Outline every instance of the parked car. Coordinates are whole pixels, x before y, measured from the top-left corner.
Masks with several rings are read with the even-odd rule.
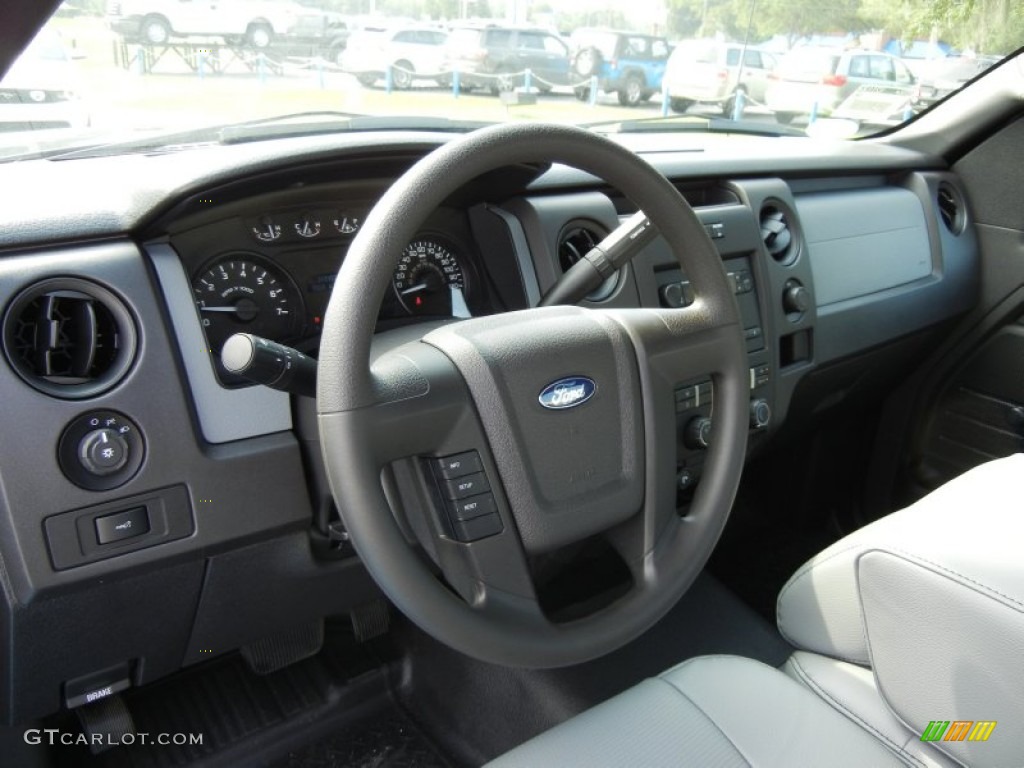
[[[568,85],[570,61],[568,46],[556,35],[546,30],[536,28],[489,25],[456,27],[449,34],[446,49],[447,69],[457,71],[463,88],[489,88],[493,94],[510,90],[525,83],[525,71],[530,70],[532,84],[542,91],[549,91],[554,85]]]
[[[390,67],[393,86],[399,89],[409,88],[415,79],[423,75],[436,82],[445,65],[445,42],[448,34],[441,29],[426,27],[402,27],[391,29],[367,28],[352,35],[341,58],[342,69],[355,75],[362,85],[370,86],[386,76]]]
[[[925,74],[920,77],[919,102],[920,106],[928,106],[944,98],[1000,61],[1002,57],[994,56],[955,56],[935,61]]]
[[[859,89],[867,87],[875,89],[876,93],[893,96],[892,102],[897,105],[895,112],[902,112],[902,103],[908,103],[915,98],[917,89],[915,77],[901,60],[888,54],[865,50],[839,50],[824,48],[807,47],[794,49],[784,56],[776,69],[769,76],[770,83],[765,94],[765,101],[780,123],[790,123],[799,115],[815,112],[819,115],[829,115]]]
[[[584,80],[589,82],[574,87],[577,97],[584,101],[589,97],[590,79],[597,76],[599,92],[616,92],[621,105],[635,106],[648,98],[660,89],[669,53],[669,46],[665,38],[617,30],[585,28],[574,31],[570,39],[570,47],[572,51],[572,78],[577,81]]]
[[[80,95],[75,61],[76,53],[67,47],[60,35],[52,30],[44,30],[25,50],[14,65],[0,81],[0,131],[7,132],[13,131],[88,127],[89,113]]]
[[[246,44],[257,49],[267,49],[278,37],[307,37],[314,33],[328,35],[334,27],[341,25],[341,15],[283,0],[189,0],[181,2],[162,2],[158,0],[109,0],[107,7],[107,20],[111,29],[126,39],[154,45],[165,45],[174,37],[205,36],[220,36],[228,43]]]
[[[674,111],[683,112],[695,102],[720,104],[726,115],[733,114],[737,92],[741,92],[759,102],[763,102],[770,72],[777,64],[775,55],[736,43],[703,39],[685,41],[676,46],[668,60],[665,79],[671,106]]]

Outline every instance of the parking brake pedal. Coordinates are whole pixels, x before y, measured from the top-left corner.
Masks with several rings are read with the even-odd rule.
[[[75,710],[84,733],[89,740],[90,751],[94,754],[99,754],[122,744],[126,736],[134,737],[136,733],[133,719],[122,697],[118,694],[112,694],[87,705],[79,706]]]

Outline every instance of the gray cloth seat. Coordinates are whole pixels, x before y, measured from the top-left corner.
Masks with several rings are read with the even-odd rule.
[[[589,767],[678,768],[721,766],[978,766],[1024,767],[1024,550],[1024,513],[1019,502],[1024,483],[1024,455],[1019,454],[974,468],[915,503],[840,540],[803,565],[780,592],[777,614],[780,631],[795,649],[781,670],[735,655],[693,658],[534,738],[489,764],[493,768]],[[942,731],[939,740],[921,740],[936,721]]]

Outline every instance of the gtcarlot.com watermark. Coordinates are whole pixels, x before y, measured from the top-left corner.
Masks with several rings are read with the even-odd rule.
[[[115,735],[102,733],[90,734],[70,732],[57,729],[29,729],[24,732],[24,740],[28,745],[67,746],[102,746],[106,747],[138,745],[174,745],[178,746],[203,744],[203,733],[152,733],[144,732]]]

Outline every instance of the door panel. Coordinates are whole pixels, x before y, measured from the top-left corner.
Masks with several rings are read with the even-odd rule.
[[[981,261],[981,289],[977,308],[968,314],[910,388],[902,404],[913,416],[910,455],[900,457],[910,465],[904,490],[917,485],[916,496],[947,481],[977,464],[1024,450],[1024,203],[1024,119],[1017,119],[965,153],[953,166],[968,200],[960,202],[976,232]]]

